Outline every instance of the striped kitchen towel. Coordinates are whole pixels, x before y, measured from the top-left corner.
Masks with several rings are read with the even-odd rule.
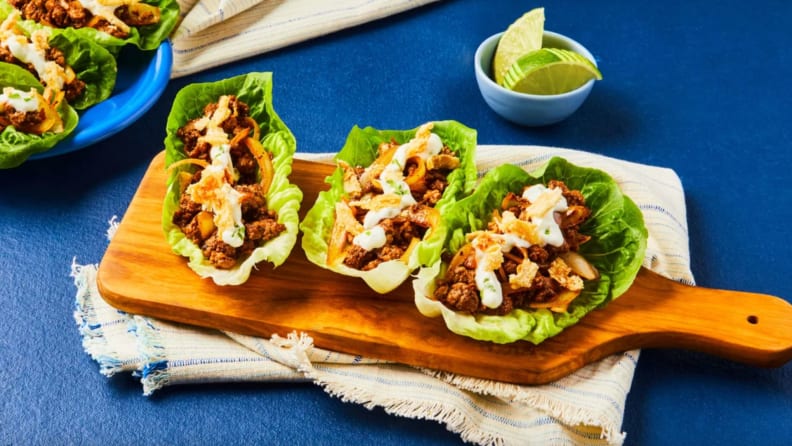
[[[293,0],[178,0],[181,10],[181,20],[171,37],[173,52],[172,78],[183,76],[244,58],[260,54],[350,27],[385,17],[432,2],[437,0],[335,0],[331,1]]]
[[[638,350],[617,354],[591,364],[562,379],[546,385],[524,386],[478,379],[329,351],[314,347],[310,337],[300,333],[281,333],[266,339],[181,325],[118,311],[103,301],[96,286],[96,265],[79,265],[74,261],[72,271],[77,289],[75,318],[83,338],[84,349],[99,363],[101,373],[109,376],[121,372],[139,374],[146,396],[165,385],[231,381],[311,381],[335,397],[370,408],[379,407],[392,414],[412,418],[437,420],[468,442],[480,444],[621,444],[626,436],[621,430],[625,403],[639,355]],[[478,146],[477,161],[481,174],[502,163],[514,163],[530,171],[540,166],[553,156],[560,156],[577,165],[599,168],[610,173],[642,211],[650,234],[644,266],[674,280],[694,284],[690,269],[686,212],[682,185],[677,175],[669,169],[637,164],[576,150],[530,146]],[[298,158],[329,162],[333,155],[297,153]],[[117,222],[111,219],[110,238]]]

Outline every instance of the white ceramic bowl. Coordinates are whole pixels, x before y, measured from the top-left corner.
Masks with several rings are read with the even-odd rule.
[[[553,124],[564,120],[577,110],[589,95],[595,81],[591,80],[582,86],[567,93],[552,95],[538,95],[522,93],[509,90],[497,84],[492,77],[492,61],[495,50],[503,33],[498,33],[488,38],[481,43],[474,56],[474,66],[476,79],[481,93],[486,103],[498,114],[508,120],[524,126],[543,126]],[[561,34],[548,31],[544,31],[543,40],[543,47],[565,49],[574,51],[584,56],[596,64],[593,56],[586,48],[574,40]]]

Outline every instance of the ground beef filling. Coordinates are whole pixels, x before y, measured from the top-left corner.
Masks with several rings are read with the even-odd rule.
[[[551,263],[562,253],[569,251],[577,251],[580,244],[586,242],[590,237],[579,232],[580,225],[588,218],[590,212],[581,193],[576,190],[569,190],[563,182],[553,180],[547,184],[549,188],[557,187],[561,188],[570,210],[566,215],[556,217],[564,237],[564,243],[558,247],[533,245],[526,249],[527,257],[539,267],[530,287],[513,290],[508,287],[508,276],[516,273],[518,265],[522,262],[523,253],[518,247],[504,254],[504,262],[496,273],[504,291],[502,304],[496,308],[488,308],[481,303],[480,294],[475,281],[476,258],[474,250],[461,251],[462,259],[458,259],[438,282],[433,297],[451,310],[473,314],[504,315],[515,309],[526,309],[532,304],[552,301],[564,289],[560,284],[550,277],[549,270]],[[528,201],[519,197],[513,197],[503,210],[509,210],[520,216],[520,210],[528,206]],[[494,232],[497,228],[490,224],[487,229]],[[450,264],[452,259],[447,257],[443,260]]]
[[[36,111],[26,112],[22,112],[18,111],[9,104],[0,104],[0,133],[8,126],[13,126],[16,130],[22,133],[35,134],[39,134],[40,124],[47,119],[46,112],[42,109]]]
[[[382,247],[368,251],[353,243],[350,234],[348,244],[350,246],[344,259],[344,264],[355,269],[366,271],[376,268],[380,264],[387,261],[400,259],[408,249],[413,239],[421,240],[429,226],[418,218],[421,207],[426,205],[416,204],[397,217],[382,220],[380,224],[383,228],[386,235],[386,243]]]
[[[94,16],[89,10],[84,8],[78,0],[8,0],[9,3],[20,11],[23,18],[31,20],[57,28],[64,28],[69,27],[78,28],[91,27],[122,39],[129,36],[128,32],[114,25],[104,18]],[[128,6],[118,6],[114,12],[115,16],[129,26],[141,26],[154,24],[159,21],[159,16],[147,13],[140,13],[130,10]]]
[[[71,102],[78,98],[84,93],[86,86],[85,82],[75,77],[72,81],[64,85],[64,97],[67,102]],[[5,46],[0,47],[0,62],[4,62],[16,65],[26,69],[33,74],[37,76],[37,72],[33,64],[25,63],[15,57]],[[67,67],[65,57],[62,51],[56,48],[49,48],[45,56],[46,60],[53,61],[61,67]]]
[[[199,215],[202,211],[201,205],[191,200],[187,193],[181,195],[178,209],[174,214],[172,221],[192,241],[200,247],[205,258],[218,268],[227,269],[233,268],[239,260],[247,257],[257,247],[281,234],[287,228],[279,222],[275,211],[267,209],[266,196],[257,178],[257,163],[250,151],[242,142],[243,138],[238,138],[240,142],[232,144],[230,148],[232,162],[240,174],[238,181],[232,187],[243,195],[241,201],[242,218],[245,228],[245,239],[240,247],[232,247],[222,240],[216,229],[206,236],[201,232]],[[210,162],[210,145],[198,140],[206,131],[200,131],[194,126],[198,119],[189,122],[177,131],[177,135],[182,139],[186,153],[192,158],[200,159]],[[229,107],[233,113],[221,124],[231,141],[235,141],[234,135],[244,132],[252,133],[248,106],[232,96]],[[217,109],[217,104],[213,103],[204,108],[204,115],[209,116]],[[200,181],[201,175],[200,170],[191,177],[190,184]]]
[[[352,234],[347,234],[347,244],[348,248],[343,262],[346,266],[356,269],[365,271],[373,269],[383,262],[400,259],[407,251],[414,239],[421,240],[430,226],[427,216],[427,210],[434,207],[441,198],[448,184],[447,176],[452,169],[444,168],[428,169],[420,181],[410,186],[410,191],[416,203],[405,210],[396,217],[383,219],[379,224],[385,229],[386,241],[384,246],[368,251],[352,243]],[[374,183],[367,183],[360,192],[359,196],[382,193]],[[365,210],[353,208],[357,220],[362,223],[366,214]],[[405,167],[404,172],[405,177],[409,177],[417,167],[409,162]],[[456,157],[455,153],[447,146],[443,146],[439,154]],[[363,175],[365,168],[357,166],[355,173],[359,179]],[[398,145],[394,140],[385,144]]]

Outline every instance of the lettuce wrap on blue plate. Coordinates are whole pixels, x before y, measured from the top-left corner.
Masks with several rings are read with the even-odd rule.
[[[75,30],[69,29],[62,30],[46,27],[29,20],[21,20],[19,12],[15,10],[5,17],[0,11],[0,61],[14,64],[27,69],[45,86],[56,92],[64,90],[64,99],[78,111],[107,99],[113,91],[117,73],[116,61],[113,55],[103,47],[89,40],[78,36]]]
[[[176,253],[189,258],[188,264],[200,277],[212,279],[217,285],[237,285],[245,282],[256,264],[265,260],[278,267],[286,260],[296,242],[299,221],[298,212],[302,198],[302,191],[289,181],[296,144],[292,133],[274,111],[272,104],[272,73],[250,73],[215,82],[191,84],[180,90],[175,97],[167,122],[165,145],[168,174],[167,191],[163,207],[162,226],[168,241]]]
[[[7,15],[14,9],[19,11],[24,19],[32,20],[42,25],[61,29],[72,28],[85,38],[93,41],[115,52],[122,46],[132,44],[143,50],[154,50],[170,35],[179,17],[179,6],[176,0],[141,1],[137,0],[65,0],[57,2],[44,0],[0,0],[0,14]]]
[[[437,251],[428,266],[421,268],[413,282],[416,306],[422,314],[431,317],[442,316],[447,326],[452,332],[479,340],[503,343],[525,340],[537,344],[579,321],[584,315],[618,297],[629,288],[642,264],[647,242],[647,233],[640,210],[607,173],[596,169],[576,166],[561,158],[554,157],[540,170],[530,173],[514,165],[503,165],[488,172],[473,194],[446,209],[443,222],[447,227],[443,252]]]
[[[73,131],[79,122],[77,112],[63,100],[63,95],[43,86],[29,71],[16,65],[0,62],[0,168],[10,168],[18,166],[33,154],[49,150]]]
[[[302,246],[308,259],[316,265],[348,276],[359,277],[378,293],[386,293],[396,288],[416,269],[439,251],[445,238],[440,224],[445,208],[471,191],[477,179],[475,163],[476,131],[454,121],[437,121],[409,130],[381,130],[355,127],[351,130],[343,147],[335,157],[338,165],[333,174],[326,179],[330,189],[321,192],[300,226],[303,233]]]

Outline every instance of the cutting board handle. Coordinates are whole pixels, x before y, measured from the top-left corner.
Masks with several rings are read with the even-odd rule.
[[[670,280],[643,268],[628,293],[641,298],[617,299],[634,317],[629,333],[625,332],[621,340],[637,347],[661,347],[686,348],[757,366],[776,367],[792,360],[792,305],[783,299],[772,295],[689,286]]]

